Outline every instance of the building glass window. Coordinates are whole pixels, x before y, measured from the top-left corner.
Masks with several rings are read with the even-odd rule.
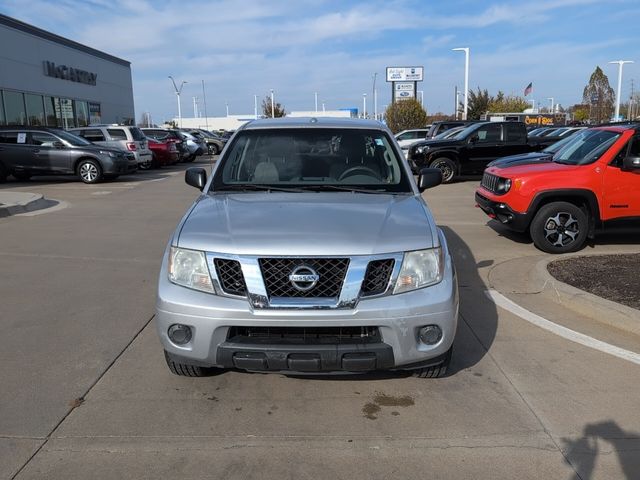
[[[4,110],[2,96],[2,91],[0,91],[0,125],[5,125],[6,123],[4,114]]]
[[[55,103],[53,97],[45,96],[44,99],[44,103],[46,119],[46,126],[57,127],[58,123],[56,115]]]
[[[23,93],[7,91],[3,91],[4,105],[7,125],[25,125],[27,122]]]
[[[54,107],[57,120],[59,126],[65,129],[71,128],[75,128],[75,119],[73,111],[73,104],[72,100],[64,98],[54,98]]]
[[[42,126],[46,125],[46,121],[44,109],[43,98],[41,95],[25,94],[25,99],[27,115],[29,125],[36,126]]]
[[[90,103],[88,104],[89,112],[89,118],[90,124],[100,124],[101,122],[101,105],[98,103]]]
[[[76,125],[79,127],[83,127],[88,126],[89,122],[89,112],[87,102],[83,101],[74,101],[74,104],[76,116]]]

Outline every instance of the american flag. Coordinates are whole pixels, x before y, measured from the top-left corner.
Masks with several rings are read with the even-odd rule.
[[[525,88],[524,92],[524,96],[525,96],[529,95],[532,91],[532,83],[533,82],[529,83],[527,87]]]

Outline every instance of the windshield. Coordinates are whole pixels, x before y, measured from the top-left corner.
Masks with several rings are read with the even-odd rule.
[[[542,150],[542,152],[547,153],[555,153],[557,152],[571,141],[572,141],[573,137],[572,136],[568,136],[554,143]]]
[[[432,138],[436,140],[440,139],[455,138],[459,132],[460,132],[465,128],[463,127],[458,127],[447,130]]]
[[[67,142],[73,146],[81,146],[94,145],[89,141],[72,133],[66,131],[60,130],[56,130],[56,135]]]
[[[486,123],[475,123],[465,127],[452,137],[451,138],[458,140],[466,138],[467,136],[479,128],[484,125],[486,125]]]
[[[554,155],[553,161],[557,163],[576,165],[583,165],[593,163],[620,137],[620,133],[606,130],[585,130],[569,137],[568,142]]]
[[[222,160],[223,164],[217,169],[213,184],[213,190],[230,190],[283,189],[298,191],[305,190],[353,190],[356,185],[359,191],[366,190],[374,192],[400,192],[413,193],[401,159],[397,156],[390,139],[384,131],[375,130],[353,129],[294,128],[288,129],[243,130],[235,137],[230,149]]]

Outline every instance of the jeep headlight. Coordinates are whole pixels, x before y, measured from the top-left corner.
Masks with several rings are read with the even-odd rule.
[[[499,194],[503,194],[507,193],[510,189],[512,184],[511,179],[500,178],[497,183],[496,188],[496,193]]]
[[[114,158],[118,155],[117,154],[111,151],[100,150],[100,154],[106,155],[110,157]]]
[[[171,282],[185,287],[209,293],[214,293],[214,289],[208,268],[204,252],[200,251],[171,247],[169,252],[168,271],[168,277]]]
[[[437,248],[407,252],[405,253],[400,272],[393,293],[396,294],[410,291],[422,288],[439,283],[442,280],[444,272],[444,261],[442,247]]]
[[[429,146],[425,145],[421,146],[416,147],[415,152],[418,154],[422,154],[426,152],[429,148]]]

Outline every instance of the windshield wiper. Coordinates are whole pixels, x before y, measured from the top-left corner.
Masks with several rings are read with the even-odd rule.
[[[321,184],[317,185],[313,185],[300,187],[301,189],[315,191],[324,191],[328,190],[337,191],[343,191],[355,193],[365,193],[369,194],[386,193],[394,193],[386,191],[384,188],[372,189],[367,189],[359,188],[348,186],[344,186],[328,184]]]
[[[277,187],[268,185],[254,184],[232,184],[230,185],[226,185],[221,188],[217,188],[213,190],[214,192],[221,191],[271,191],[288,192],[299,193],[305,191],[298,188],[293,188]]]

